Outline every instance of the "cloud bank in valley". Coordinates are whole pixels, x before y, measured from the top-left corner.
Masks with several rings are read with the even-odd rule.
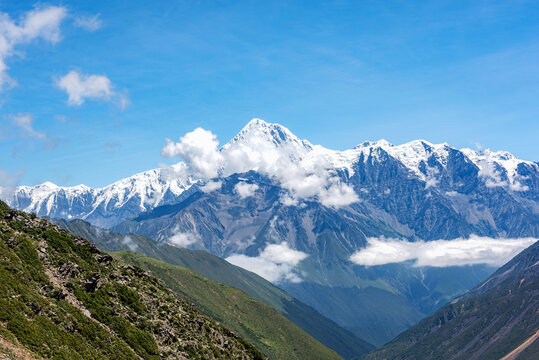
[[[286,281],[295,282],[301,282],[301,278],[293,271],[296,265],[308,256],[306,253],[292,249],[289,246],[285,241],[279,244],[268,244],[262,252],[256,257],[251,257],[240,254],[235,254],[226,258],[227,261],[235,265],[255,273],[269,281],[275,283]]]
[[[461,238],[450,240],[423,241],[409,242],[405,240],[382,238],[367,238],[368,246],[351,255],[350,260],[359,265],[372,266],[409,261],[413,261],[415,266],[423,266],[440,267],[484,264],[499,266],[505,263],[521,251],[539,239],[532,238],[523,238],[511,239],[482,237],[474,235],[467,239]]]
[[[324,206],[337,207],[344,207],[360,200],[351,186],[342,182],[333,169],[328,159],[316,152],[308,151],[294,142],[277,144],[271,141],[256,129],[252,130],[251,134],[240,141],[229,143],[219,150],[219,143],[215,134],[200,127],[180,138],[178,143],[168,139],[160,154],[166,158],[181,157],[192,175],[204,180],[208,180],[220,176],[228,176],[235,173],[242,173],[253,170],[277,180],[287,193],[282,196],[283,203],[287,205],[296,205],[303,200],[319,200]],[[238,193],[248,195],[248,191]],[[243,190],[248,190],[243,184]]]

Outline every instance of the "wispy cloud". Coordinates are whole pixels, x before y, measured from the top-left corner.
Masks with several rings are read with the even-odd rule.
[[[137,251],[138,247],[138,245],[133,239],[131,236],[127,235],[126,237],[125,235],[121,241],[122,244],[127,246],[131,251]]]
[[[19,185],[22,178],[26,172],[22,169],[15,173],[7,172],[0,168],[0,199],[4,200],[9,201],[14,192],[15,188]]]
[[[59,144],[59,139],[51,136],[44,132],[36,130],[34,127],[34,117],[30,114],[25,114],[21,113],[21,114],[6,116],[6,118],[11,119],[11,126],[7,128],[5,133],[7,137],[21,138],[25,140],[20,146],[25,148],[25,149],[37,144],[48,150],[54,149]],[[13,149],[13,155],[16,157],[21,148],[15,147]]]
[[[295,266],[297,265],[308,256],[306,253],[292,249],[289,246],[285,241],[279,244],[268,244],[265,248],[257,257],[251,257],[240,254],[235,254],[225,258],[228,262],[253,272],[271,282],[277,283],[285,281],[296,282],[301,282],[301,279],[294,270]]]
[[[67,8],[56,6],[48,6],[44,7],[37,7],[33,10],[26,12],[18,22],[12,20],[8,14],[4,13],[0,13],[0,91],[7,85],[12,85],[16,82],[11,79],[7,73],[8,67],[6,63],[6,59],[15,54],[15,49],[18,45],[31,42],[33,40],[39,38],[52,43],[56,43],[61,39],[60,30],[60,24],[67,15]]]
[[[445,267],[478,264],[487,264],[497,266],[504,264],[521,251],[539,239],[532,238],[517,238],[513,239],[480,237],[474,235],[467,239],[461,238],[450,240],[420,241],[410,242],[405,240],[382,238],[367,238],[368,243],[366,248],[362,249],[351,256],[350,260],[359,265],[371,266],[412,261],[417,266]]]
[[[95,31],[101,28],[102,26],[102,22],[99,14],[97,14],[93,16],[80,16],[76,17],[74,22],[75,26],[82,28],[88,31]]]
[[[39,139],[44,139],[48,137],[44,132],[37,131],[33,128],[33,124],[34,120],[33,116],[29,114],[19,114],[17,115],[11,116],[14,125],[22,131],[22,135],[31,137]]]
[[[119,143],[106,143],[105,146],[105,151],[108,153],[114,153],[118,150],[121,149],[122,145]]]
[[[96,100],[111,101],[115,103],[122,109],[125,109],[129,104],[129,100],[126,94],[117,92],[109,78],[103,75],[92,75],[82,74],[77,71],[73,70],[64,76],[56,80],[56,85],[68,94],[68,104],[74,106],[79,106],[83,104],[86,99]]]

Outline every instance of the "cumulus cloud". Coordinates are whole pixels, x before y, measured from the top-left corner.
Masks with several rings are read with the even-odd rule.
[[[199,189],[205,193],[209,193],[214,191],[220,189],[222,185],[222,182],[220,181],[210,181],[208,182],[199,188]]]
[[[259,187],[258,185],[254,184],[249,184],[245,182],[240,182],[235,185],[234,190],[241,198],[245,198],[248,197],[253,196],[255,192]]]
[[[499,266],[505,263],[521,251],[539,239],[532,238],[520,238],[512,239],[483,237],[472,235],[469,239],[460,238],[452,240],[419,241],[413,242],[398,239],[376,238],[367,238],[368,246],[353,254],[349,260],[359,265],[372,266],[409,261],[413,261],[415,266],[425,266],[438,267],[457,266],[477,264],[484,264]]]
[[[125,109],[129,103],[129,99],[124,93],[120,93],[114,90],[114,87],[109,78],[103,75],[90,75],[82,74],[74,70],[73,70],[64,76],[56,80],[56,85],[68,94],[68,105],[78,106],[82,105],[86,99],[112,101],[118,105],[121,109]]]
[[[235,254],[225,258],[228,262],[253,272],[271,282],[276,283],[287,281],[298,283],[302,281],[300,277],[294,272],[294,268],[300,262],[308,256],[306,253],[292,249],[289,246],[285,241],[279,244],[268,244],[265,248],[257,257],[251,257],[240,254]]]
[[[167,143],[161,151],[161,155],[167,158],[176,157],[182,157],[195,176],[205,179],[213,178],[217,176],[219,170],[223,163],[223,156],[218,152],[217,148],[219,144],[215,135],[209,131],[198,128],[193,131],[188,133],[179,139],[181,140],[176,143],[167,138]]]
[[[121,241],[121,243],[127,246],[130,250],[134,252],[137,251],[138,247],[138,244],[134,242],[134,240],[128,234],[126,237],[125,235]]]
[[[93,16],[86,16],[88,17],[80,16],[76,17],[74,22],[75,26],[82,28],[88,31],[95,31],[101,28],[102,24],[102,22],[100,18],[99,19],[100,14],[97,14]]]
[[[11,85],[15,83],[7,73],[8,67],[6,63],[7,58],[16,54],[15,49],[18,45],[31,42],[32,40],[40,38],[51,43],[57,43],[60,39],[60,24],[67,14],[66,8],[57,6],[48,6],[44,7],[37,7],[33,10],[27,12],[17,21],[12,20],[8,14],[4,13],[0,13],[0,90],[4,88],[6,84]]]
[[[199,237],[195,234],[190,232],[182,232],[176,229],[173,235],[166,240],[167,243],[174,246],[179,247],[186,247],[197,242]]]
[[[195,176],[204,179],[209,179],[221,176],[228,176],[235,173],[242,173],[253,170],[277,180],[287,192],[281,198],[285,205],[296,205],[302,200],[308,199],[320,201],[324,206],[337,207],[347,206],[360,200],[351,186],[342,182],[332,167],[330,160],[321,153],[298,148],[296,143],[281,143],[277,145],[255,131],[240,141],[229,143],[219,150],[217,138],[215,134],[202,128],[198,128],[184,136],[177,142],[168,139],[160,154],[167,158],[179,156],[186,162],[187,166]]]

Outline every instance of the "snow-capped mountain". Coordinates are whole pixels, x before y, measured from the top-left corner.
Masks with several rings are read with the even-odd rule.
[[[144,211],[152,209],[158,206],[176,202],[184,191],[190,188],[193,183],[191,179],[183,180],[177,177],[170,177],[171,169],[153,169],[124,179],[102,188],[93,188],[83,185],[68,187],[61,187],[49,182],[44,183],[33,187],[23,186],[18,187],[10,198],[6,199],[12,207],[28,212],[33,212],[40,216],[67,219],[84,219],[96,225],[104,227],[110,227],[121,221],[135,216]]]
[[[349,205],[359,199],[380,203],[385,198],[395,196],[380,178],[365,178],[360,171],[379,172],[388,167],[388,161],[405,173],[400,181],[416,180],[420,183],[418,191],[420,197],[431,196],[433,192],[442,197],[456,209],[464,208],[466,204],[473,203],[471,208],[477,207],[477,194],[471,195],[470,189],[501,190],[501,196],[526,208],[529,213],[537,213],[539,167],[537,163],[521,160],[506,152],[476,151],[469,149],[458,150],[446,144],[432,144],[422,139],[395,146],[384,140],[363,143],[349,150],[336,151],[301,140],[281,125],[267,123],[259,119],[253,119],[231,140],[219,150],[223,162],[220,173],[222,177],[253,170],[277,180],[289,194],[290,204],[297,204],[303,200],[319,200],[331,206]],[[180,200],[184,191],[200,181],[189,170],[185,163],[181,162],[172,167],[150,170],[119,181],[102,188],[91,188],[84,185],[61,187],[48,182],[32,187],[20,186],[5,200],[15,208],[45,216],[68,219],[79,218],[107,228],[161,205],[172,204]],[[472,223],[479,218],[488,218],[489,222],[491,216],[481,209],[472,214],[466,214]],[[393,184],[400,180],[393,174],[386,174]]]

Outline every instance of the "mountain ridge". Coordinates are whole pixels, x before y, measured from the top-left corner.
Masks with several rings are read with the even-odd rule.
[[[353,176],[355,163],[362,157],[365,162],[373,156],[380,157],[380,149],[402,164],[429,187],[434,181],[430,172],[440,171],[433,167],[421,167],[421,163],[428,164],[432,157],[445,167],[449,152],[459,152],[464,156],[465,160],[476,166],[479,172],[483,171],[485,179],[495,180],[491,186],[503,186],[505,181],[512,190],[524,193],[537,190],[531,189],[525,175],[518,175],[518,166],[531,167],[535,172],[539,171],[537,163],[519,159],[507,152],[502,151],[494,152],[487,150],[456,149],[446,144],[433,144],[424,140],[415,140],[399,145],[393,145],[385,140],[370,142],[364,142],[350,149],[342,151],[333,150],[301,140],[282,125],[268,123],[259,119],[253,119],[232,139],[220,148],[219,152],[227,152],[233,148],[248,143],[267,143],[278,149],[286,148],[294,159],[310,156],[326,160],[328,165],[335,171],[347,171],[348,177]],[[122,221],[159,206],[178,202],[184,192],[201,181],[190,175],[181,177],[177,174],[186,172],[185,163],[181,162],[170,167],[152,169],[120,180],[101,188],[93,188],[83,185],[68,187],[58,186],[49,182],[34,186],[19,186],[9,195],[3,195],[8,204],[18,209],[44,216],[68,219],[77,218],[85,219],[96,225],[109,228]],[[532,198],[538,198],[535,193]]]

